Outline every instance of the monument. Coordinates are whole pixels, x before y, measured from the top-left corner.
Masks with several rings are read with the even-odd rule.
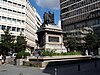
[[[55,49],[57,53],[58,52],[67,52],[66,48],[64,46],[63,39],[63,35],[64,33],[61,28],[57,26],[54,22],[54,12],[53,14],[50,12],[47,13],[46,11],[43,16],[44,20],[44,23],[42,24],[37,32],[38,37],[38,41],[39,49],[41,50],[45,50],[49,48],[50,49]]]

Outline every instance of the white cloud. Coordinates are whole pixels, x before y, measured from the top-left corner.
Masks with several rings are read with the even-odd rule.
[[[59,1],[60,0],[35,0],[38,6],[46,8],[55,9],[53,10],[57,9],[56,10],[60,8]]]

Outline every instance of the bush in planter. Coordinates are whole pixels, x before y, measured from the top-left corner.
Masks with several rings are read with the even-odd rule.
[[[20,52],[18,53],[17,53],[16,57],[17,59],[26,58],[26,57],[31,55],[30,54],[29,52]]]
[[[54,56],[55,55],[55,51],[57,50],[53,49],[45,49],[47,50],[43,50],[41,53],[42,56]]]
[[[77,51],[76,52],[72,51],[70,52],[68,52],[67,55],[81,55],[81,52]]]

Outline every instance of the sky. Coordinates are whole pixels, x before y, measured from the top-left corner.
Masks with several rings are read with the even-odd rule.
[[[51,11],[49,12],[54,13],[55,23],[56,24],[59,26],[61,25],[60,16],[60,4],[59,0],[29,0],[32,5],[33,6],[34,6],[42,19],[43,22],[43,16],[44,12],[46,12]]]

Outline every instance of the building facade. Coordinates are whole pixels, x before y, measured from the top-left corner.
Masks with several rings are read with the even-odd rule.
[[[28,0],[0,0],[0,36],[1,38],[2,34],[4,34],[3,30],[6,29],[10,29],[10,33],[11,31],[12,35],[17,36],[22,32],[22,34],[24,34],[26,38],[27,44],[27,48],[28,46],[27,50],[32,50],[36,48],[36,43],[37,37],[36,32],[40,25],[41,25],[41,21],[42,22],[40,17],[37,12],[35,8],[33,7],[32,6]]]
[[[84,33],[86,32],[83,33],[84,28],[88,28],[88,29],[92,28],[94,31],[95,32],[96,32],[99,37],[100,35],[100,28],[99,30],[100,26],[100,0],[60,0],[61,14],[61,23],[63,31],[66,31],[70,37],[74,36],[75,38],[79,40],[80,38],[80,43],[82,43],[81,41],[85,34]]]

